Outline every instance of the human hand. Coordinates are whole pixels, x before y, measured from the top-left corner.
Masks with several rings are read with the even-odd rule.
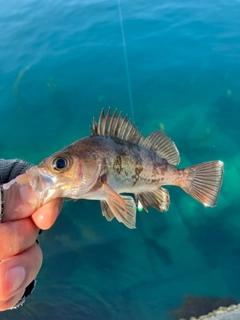
[[[37,210],[37,197],[28,184],[22,187],[17,184],[13,184],[8,190],[4,190],[4,206],[2,223],[0,223],[0,311],[4,311],[13,308],[23,296],[26,288],[33,280],[39,272],[42,262],[42,252],[36,241],[37,236],[40,228],[44,230],[50,228],[54,223],[61,210],[63,199],[54,199]]]

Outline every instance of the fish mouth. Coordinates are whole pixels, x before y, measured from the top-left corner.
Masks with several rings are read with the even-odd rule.
[[[44,169],[35,166],[26,171],[26,172],[28,179],[33,191],[36,193],[39,199],[39,206],[44,204],[49,201],[59,196],[59,191],[56,187],[57,180],[55,176],[52,175]]]

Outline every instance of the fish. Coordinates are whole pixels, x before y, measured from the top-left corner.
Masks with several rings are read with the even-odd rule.
[[[168,190],[162,186],[169,185],[178,186],[204,205],[212,207],[216,205],[222,183],[224,163],[219,160],[205,162],[185,168],[176,168],[180,161],[180,154],[175,144],[164,132],[157,130],[145,137],[140,133],[137,127],[128,120],[127,116],[123,117],[121,111],[117,116],[117,109],[111,114],[110,107],[105,113],[103,108],[97,123],[94,118],[90,129],[91,135],[78,140],[46,158],[38,165],[33,167],[26,171],[28,182],[39,197],[39,201],[43,204],[57,197],[76,199],[100,200],[102,215],[109,221],[115,218],[126,226],[131,229],[136,227],[136,204],[140,203],[146,212],[150,206],[162,212],[169,210],[170,198]],[[135,200],[131,195],[135,194]]]

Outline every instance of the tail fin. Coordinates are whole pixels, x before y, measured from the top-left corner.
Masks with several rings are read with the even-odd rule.
[[[188,177],[183,186],[182,185],[183,190],[189,194],[194,198],[202,203],[206,206],[210,206],[211,207],[215,206],[217,201],[220,189],[222,184],[223,168],[224,165],[222,161],[211,161],[209,162],[204,162],[204,163],[192,166],[185,169],[188,173]]]

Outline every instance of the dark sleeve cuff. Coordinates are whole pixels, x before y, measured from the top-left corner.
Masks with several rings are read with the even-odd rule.
[[[31,294],[35,287],[36,283],[36,279],[34,279],[26,288],[24,294],[17,304],[13,307],[10,309],[16,309],[21,306],[23,306],[24,303],[26,298]]]
[[[3,198],[3,192],[2,185],[0,185],[0,224],[3,218],[3,207],[4,203]]]
[[[22,160],[17,159],[11,160],[6,160],[0,159],[0,184],[3,184],[8,182],[15,178],[19,175],[25,173],[25,171],[31,167],[32,167],[32,164],[29,163]]]

